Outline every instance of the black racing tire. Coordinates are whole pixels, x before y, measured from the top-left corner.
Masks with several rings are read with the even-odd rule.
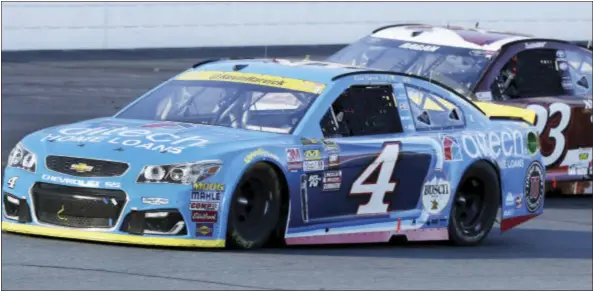
[[[481,244],[483,240],[487,237],[495,222],[498,211],[500,198],[500,186],[497,173],[493,166],[487,162],[483,161],[478,161],[471,166],[464,174],[460,182],[452,202],[451,212],[448,230],[449,236],[449,240],[453,245],[464,246],[475,246]]]
[[[252,249],[261,248],[273,238],[279,222],[281,214],[281,185],[276,171],[270,166],[264,163],[257,163],[247,170],[237,185],[232,197],[228,219],[227,242],[228,247],[234,249]]]

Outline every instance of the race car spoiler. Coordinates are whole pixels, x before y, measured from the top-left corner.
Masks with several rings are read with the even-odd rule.
[[[534,126],[536,118],[536,114],[534,111],[518,107],[484,102],[474,101],[474,104],[478,106],[490,119],[520,120],[528,123]]]

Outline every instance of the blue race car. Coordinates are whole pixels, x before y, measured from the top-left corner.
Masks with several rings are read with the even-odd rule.
[[[516,119],[491,115],[444,85],[422,78],[394,72],[376,71],[325,63],[304,62],[298,63],[280,60],[220,60],[200,63],[158,86],[126,107],[114,116],[47,128],[26,136],[10,153],[2,190],[2,231],[66,238],[109,242],[169,246],[259,248],[269,243],[308,244],[386,242],[398,235],[411,240],[448,240],[457,245],[477,245],[489,234],[501,208],[501,230],[506,230],[543,213],[545,172],[531,111],[514,108]]]

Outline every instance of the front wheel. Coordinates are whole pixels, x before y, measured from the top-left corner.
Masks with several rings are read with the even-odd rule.
[[[448,232],[450,240],[454,245],[471,246],[480,244],[487,236],[492,228],[495,221],[499,206],[500,188],[496,172],[492,166],[486,162],[480,161],[470,167],[466,172],[461,180],[453,201],[451,212]]]
[[[227,242],[230,248],[248,249],[259,248],[265,245],[272,237],[280,220],[281,208],[281,189],[278,176],[272,167],[266,164],[260,163],[253,166],[246,172],[239,182],[231,200],[228,222]]]

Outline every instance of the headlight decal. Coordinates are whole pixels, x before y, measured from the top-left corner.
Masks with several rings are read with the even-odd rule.
[[[145,166],[142,170],[137,180],[138,183],[159,183],[182,184],[193,184],[206,179],[218,173],[222,166],[222,161],[218,160],[210,160],[208,161],[203,161],[192,163],[165,165],[155,165]]]
[[[26,149],[23,144],[19,142],[11,151],[8,158],[8,166],[10,167],[19,168],[27,171],[34,172],[36,171],[37,161],[37,155],[34,153]]]

